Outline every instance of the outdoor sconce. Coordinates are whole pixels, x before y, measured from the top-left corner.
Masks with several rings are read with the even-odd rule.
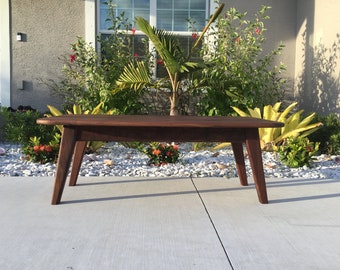
[[[20,32],[18,32],[16,36],[16,40],[19,41],[23,41],[23,34]]]

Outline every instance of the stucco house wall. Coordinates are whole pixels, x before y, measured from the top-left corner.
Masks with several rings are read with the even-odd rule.
[[[308,111],[315,111],[322,115],[326,115],[330,113],[336,113],[340,118],[340,85],[339,81],[340,77],[340,26],[337,22],[338,12],[340,8],[340,1],[334,0],[300,0],[298,3],[297,33],[296,38],[296,56],[295,97],[300,103],[302,108]]]
[[[14,109],[19,105],[29,105],[41,111],[47,111],[46,104],[56,105],[61,102],[54,96],[53,97],[47,87],[41,82],[50,79],[57,79],[60,75],[62,63],[58,58],[62,55],[67,55],[70,51],[70,44],[75,42],[77,36],[84,36],[85,30],[84,5],[85,1],[81,0],[60,0],[56,1],[44,0],[30,1],[32,0],[11,0],[11,37],[12,45],[11,49],[12,69],[11,94],[11,105]],[[23,41],[17,41],[16,36],[18,32],[23,33]]]
[[[286,99],[299,101],[299,106],[307,111],[315,111],[323,115],[333,112],[340,115],[339,78],[340,67],[339,66],[340,26],[336,24],[337,12],[340,8],[340,1],[336,0],[242,0],[223,0],[227,8],[233,6],[242,12],[248,12],[249,16],[255,13],[263,4],[272,7],[268,13],[271,19],[266,22],[267,38],[265,50],[269,51],[277,47],[281,40],[285,45],[283,55],[278,58],[277,65],[281,60],[287,67],[286,76],[288,80],[286,92]],[[10,106],[15,107],[21,104],[30,105],[41,111],[46,111],[46,104],[58,105],[60,103],[39,80],[58,79],[62,65],[58,58],[62,55],[70,54],[70,44],[76,40],[76,36],[86,37],[87,40],[94,41],[96,36],[95,13],[95,6],[96,0],[61,0],[57,1],[41,0],[5,0],[9,2],[10,24],[10,65],[11,69],[10,92]],[[2,101],[7,100],[7,89],[0,88],[0,103],[9,106]],[[22,32],[24,36],[24,42],[15,41],[17,32]],[[7,49],[0,40],[0,53],[5,54]],[[0,75],[8,77],[5,71],[0,68]],[[6,80],[0,77],[1,82],[0,86],[6,85]],[[7,57],[0,56],[1,61]],[[7,20],[2,16],[0,20]]]

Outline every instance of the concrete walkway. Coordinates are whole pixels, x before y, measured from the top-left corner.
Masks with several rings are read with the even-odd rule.
[[[209,270],[228,269],[246,270],[309,269],[340,269],[340,180],[297,180],[267,179],[267,187],[270,203],[266,205],[259,204],[253,183],[248,187],[241,187],[236,179],[209,178],[193,179],[162,178],[158,179],[81,177],[76,187],[65,187],[62,204],[55,206],[50,205],[53,183],[53,177],[34,178],[30,177],[0,177],[0,270],[87,270],[136,269],[141,270],[184,269],[205,269]]]

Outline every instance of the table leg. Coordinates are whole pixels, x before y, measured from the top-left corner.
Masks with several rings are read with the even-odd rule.
[[[61,143],[60,147],[56,173],[54,186],[52,200],[52,205],[59,204],[61,200],[62,195],[65,184],[69,169],[72,157],[74,150],[76,134],[76,129],[64,127],[62,135]]]
[[[69,186],[75,186],[77,182],[78,175],[81,167],[81,165],[85,151],[87,141],[77,141],[75,145],[74,155],[73,158],[71,172],[69,184]]]
[[[268,202],[265,179],[264,174],[262,156],[262,152],[261,152],[259,136],[258,129],[248,129],[246,132],[246,144],[248,152],[250,164],[252,169],[253,173],[254,180],[258,196],[260,203],[267,204]]]
[[[232,143],[232,147],[236,164],[237,170],[241,185],[243,186],[247,186],[248,184],[246,172],[244,156],[242,143]]]

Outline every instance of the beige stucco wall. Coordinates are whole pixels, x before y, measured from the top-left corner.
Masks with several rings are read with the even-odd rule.
[[[340,85],[339,81],[340,69],[340,25],[337,23],[340,9],[340,1],[336,0],[300,0],[298,8],[299,13],[297,28],[296,66],[295,89],[295,97],[299,100],[301,107],[308,111],[314,111],[322,115],[326,115],[330,113],[335,113],[340,117]]]
[[[285,76],[288,80],[286,92],[286,99],[294,98],[299,101],[299,106],[307,111],[315,111],[323,115],[333,112],[340,115],[339,78],[340,68],[338,62],[340,58],[339,52],[340,42],[340,26],[336,23],[340,6],[340,0],[223,0],[226,4],[226,8],[233,6],[242,12],[248,12],[249,16],[255,13],[263,4],[272,7],[268,14],[270,18],[265,25],[267,29],[266,35],[267,39],[265,48],[267,51],[277,47],[281,41],[286,45],[282,55],[278,58],[276,64],[281,61],[288,67]],[[78,35],[85,37],[90,36],[94,39],[95,20],[90,13],[94,13],[94,0],[61,0],[57,1],[43,0],[10,0],[11,26],[11,105],[16,108],[19,104],[30,105],[41,111],[46,110],[46,104],[58,105],[59,102],[39,80],[57,79],[59,75],[62,64],[57,58],[62,55],[68,55],[70,51],[70,44],[74,42]],[[26,40],[22,42],[16,41],[16,32],[24,32]],[[87,3],[92,3],[92,9],[86,9],[90,19],[85,20],[85,7]],[[24,80],[24,91],[19,89]],[[330,49],[334,50],[332,55]]]
[[[29,105],[41,111],[47,111],[46,104],[48,103],[54,105],[60,104],[56,97],[52,97],[47,87],[40,83],[40,80],[57,79],[60,74],[62,64],[58,59],[61,55],[70,54],[70,44],[76,42],[76,36],[84,36],[85,30],[84,6],[85,1],[81,0],[60,0],[56,1],[44,0],[11,0],[11,22],[12,58],[12,76],[11,93],[12,107],[16,108],[19,105]],[[16,33],[21,31],[24,35],[24,41],[20,42],[16,40]],[[23,83],[24,89],[19,91],[19,89]]]

